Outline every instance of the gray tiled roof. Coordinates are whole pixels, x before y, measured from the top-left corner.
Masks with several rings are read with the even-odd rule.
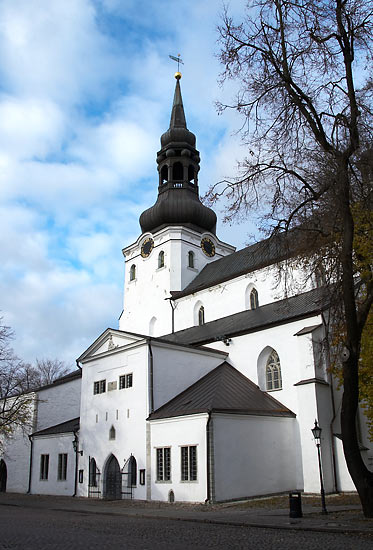
[[[70,433],[78,431],[80,426],[80,417],[55,425],[39,431],[33,433],[32,436],[48,435],[64,433]]]
[[[196,292],[247,273],[257,270],[294,256],[299,253],[304,243],[302,239],[304,232],[298,229],[279,234],[259,242],[207,264],[195,278],[184,290],[172,292],[172,296],[176,299]]]
[[[195,414],[203,412],[214,412],[256,415],[265,416],[276,416],[295,417],[294,413],[267,393],[263,392],[250,380],[228,363],[224,362],[184,391],[149,415],[150,420]]]
[[[201,326],[196,326],[173,333],[162,337],[162,339],[183,344],[200,345],[230,337],[257,331],[298,319],[306,318],[319,313],[327,307],[327,296],[324,289],[320,288],[292,297],[261,306],[253,310],[247,310],[234,314],[206,323]]]

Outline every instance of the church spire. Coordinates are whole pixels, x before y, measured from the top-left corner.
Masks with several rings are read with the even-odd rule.
[[[216,215],[211,209],[206,207],[200,202],[198,187],[198,177],[200,157],[198,151],[195,147],[196,141],[195,135],[187,129],[180,84],[181,73],[175,73],[176,83],[169,128],[161,137],[161,149],[157,155],[157,160],[159,177],[158,196],[156,203],[140,215],[140,224],[143,232],[152,232],[169,225],[178,225],[190,227],[202,233],[206,230],[215,234],[216,226]]]
[[[181,94],[181,90],[180,83],[181,73],[177,72],[175,75],[176,81],[177,79],[175,90],[170,122],[170,128],[177,128],[175,127],[187,128],[184,110],[182,98]]]

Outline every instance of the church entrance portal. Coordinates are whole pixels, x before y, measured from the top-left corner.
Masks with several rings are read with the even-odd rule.
[[[3,461],[5,460],[0,460],[0,492],[6,492],[7,476],[7,470],[6,463]]]
[[[111,455],[106,465],[104,477],[104,498],[111,499],[121,499],[122,495],[122,477],[118,461],[114,455]]]

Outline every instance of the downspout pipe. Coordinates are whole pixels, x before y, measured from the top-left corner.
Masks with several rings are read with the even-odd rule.
[[[149,397],[148,395],[149,401],[149,414],[151,414],[154,410],[154,388],[153,384],[154,376],[154,362],[152,349],[151,345],[151,341],[149,338],[148,343],[149,367]]]
[[[29,466],[29,477],[27,494],[30,494],[31,492],[32,475],[33,455],[33,440],[32,435],[28,435],[29,440],[31,445],[30,449]]]
[[[168,300],[170,304],[172,312],[171,315],[171,329],[172,335],[175,331],[175,312],[176,306],[174,301],[172,297],[167,298],[165,299]]]
[[[76,431],[74,431],[73,434],[74,434],[75,448],[75,471],[74,488],[74,492],[72,496],[76,498],[77,490],[78,468],[78,446],[79,442]]]
[[[330,371],[330,355],[328,335],[327,324],[325,317],[323,312],[321,312],[321,317],[325,332],[325,340],[327,343],[327,358],[328,366],[327,364],[328,375],[330,386],[331,399],[332,411],[333,416],[330,423],[330,431],[331,443],[332,459],[333,473],[335,492],[337,493],[339,492],[337,471],[336,464],[335,445],[333,425],[336,418],[336,413],[334,393],[333,384],[333,379],[332,375]]]
[[[211,411],[208,411],[208,419],[206,425],[206,476],[207,488],[206,486],[207,497],[205,503],[212,503],[211,487],[211,483],[210,479],[211,469],[210,459],[211,453]]]

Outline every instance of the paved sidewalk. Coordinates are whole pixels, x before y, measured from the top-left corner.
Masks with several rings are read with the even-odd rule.
[[[92,499],[54,496],[16,494],[12,493],[0,493],[0,506],[7,506],[28,507],[36,509],[49,509],[57,511],[74,511],[85,514],[93,514],[123,516],[157,519],[167,519],[174,520],[238,526],[259,527],[274,529],[287,529],[339,533],[358,533],[373,537],[373,520],[364,518],[360,505],[328,505],[328,515],[322,515],[320,507],[310,506],[303,502],[303,518],[295,519],[289,518],[289,509],[279,509],[272,506],[244,508],[245,504],[218,504],[214,505],[170,504],[162,502],[123,501],[108,501]]]

